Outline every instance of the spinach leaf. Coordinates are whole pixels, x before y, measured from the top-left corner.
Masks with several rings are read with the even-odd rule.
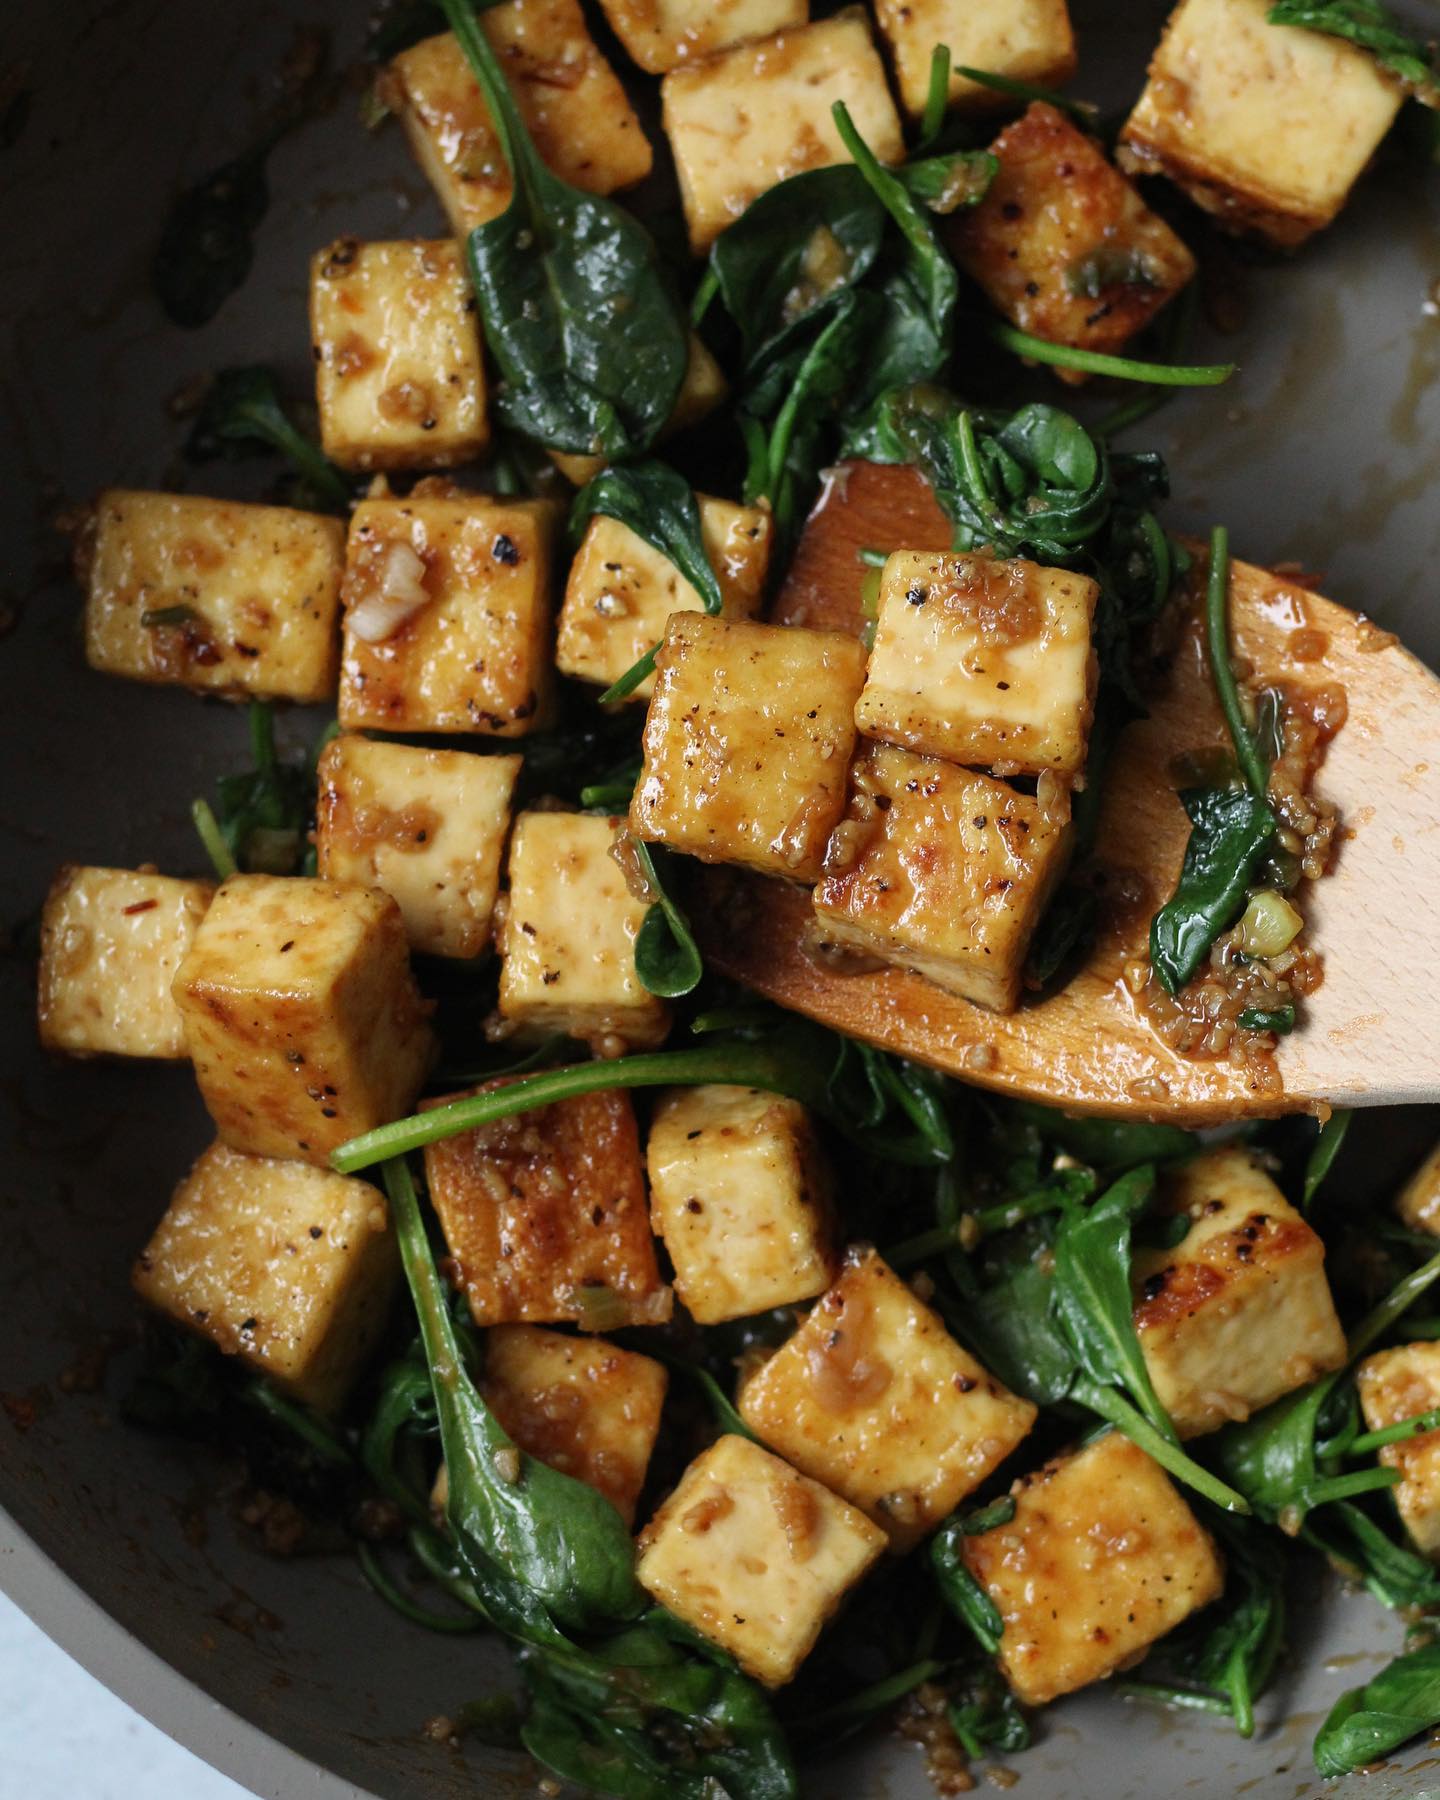
[[[1036,1224],[985,1247],[975,1292],[967,1294],[962,1308],[947,1312],[947,1320],[1007,1387],[1044,1407],[1068,1397],[1077,1371],[1076,1351],[1054,1316],[1052,1232]]]
[[[1211,532],[1205,610],[1207,659],[1240,770],[1252,795],[1263,802],[1268,788],[1268,767],[1257,740],[1245,720],[1231,658],[1229,642],[1229,563],[1228,532],[1224,526],[1215,526]]]
[[[1239,366],[1233,363],[1210,365],[1182,365],[1154,362],[1052,342],[1038,337],[1004,321],[992,320],[985,325],[986,332],[994,342],[1026,361],[1160,386],[1191,388],[1221,386],[1235,375]]]
[[[1347,1135],[1353,1116],[1349,1110],[1339,1109],[1332,1113],[1320,1129],[1306,1162],[1303,1179],[1301,1207],[1306,1213],[1326,1179]]]
[[[1440,1604],[1440,1573],[1428,1559],[1416,1553],[1408,1544],[1396,1542],[1361,1507],[1348,1500],[1340,1500],[1311,1515],[1299,1535],[1304,1542],[1355,1575],[1381,1604],[1393,1610],[1433,1609]]]
[[[1296,1012],[1293,1004],[1287,1003],[1279,1006],[1267,1007],[1246,1007],[1238,1016],[1237,1023],[1242,1029],[1259,1032],[1270,1032],[1278,1036],[1287,1035],[1293,1031],[1296,1021]]]
[[[668,893],[657,869],[651,846],[633,837],[628,843],[655,897],[645,915],[634,943],[634,964],[637,977],[649,993],[665,998],[677,998],[689,993],[697,986],[704,972],[702,958],[685,915]]]
[[[151,261],[151,285],[171,322],[189,329],[200,328],[214,317],[230,294],[243,285],[254,260],[254,234],[268,209],[270,196],[265,167],[277,137],[270,133],[259,145],[215,170],[176,197],[167,215]]]
[[[245,772],[221,777],[217,785],[217,802],[214,810],[203,798],[193,802],[192,813],[198,832],[220,879],[240,871],[288,875],[314,872],[314,850],[308,843],[308,827],[312,819],[319,753],[339,728],[333,724],[319,739],[310,754],[293,763],[280,760],[275,746],[273,705],[266,701],[252,701],[247,711],[253,767]]]
[[[1313,1748],[1315,1766],[1323,1777],[1336,1777],[1374,1763],[1414,1737],[1440,1723],[1440,1644],[1430,1644],[1395,1659],[1365,1685],[1348,1691],[1336,1703],[1315,1737]]]
[[[1016,99],[1032,102],[1041,101],[1068,115],[1085,130],[1093,131],[1098,110],[1093,103],[1074,100],[1053,89],[991,71],[958,64],[955,72],[969,81]]]
[[[948,45],[937,44],[932,51],[926,98],[919,130],[918,145],[923,148],[932,143],[938,136],[943,126],[949,99],[952,54]]]
[[[1097,1169],[1121,1171],[1146,1163],[1192,1156],[1200,1147],[1200,1141],[1191,1133],[1172,1126],[1071,1116],[1032,1102],[1010,1102],[1011,1112],[1069,1155]]]
[[[1014,1515],[1014,1500],[1008,1500],[1009,1515],[996,1515],[993,1508],[973,1520],[956,1513],[940,1527],[930,1545],[929,1558],[942,1597],[958,1619],[969,1629],[982,1650],[991,1657],[998,1653],[1003,1633],[1003,1620],[997,1606],[966,1565],[963,1554],[963,1540],[1000,1525]]]
[[[635,457],[649,448],[673,411],[689,359],[686,321],[667,284],[654,244],[640,222],[618,203],[573,188],[550,172],[534,147],[490,41],[477,23],[472,0],[440,0],[480,87],[514,180],[513,198],[503,214],[471,231],[467,257],[489,351],[503,377],[491,403],[503,424],[549,448],[619,459]]]
[[[1027,1719],[1013,1695],[994,1669],[985,1667],[970,1681],[964,1698],[953,1701],[947,1707],[947,1718],[966,1755],[974,1760],[993,1752],[1018,1753],[1030,1747],[1031,1733]]]
[[[196,461],[244,457],[260,450],[278,451],[289,460],[316,503],[337,510],[346,510],[354,497],[348,480],[293,424],[284,410],[274,372],[260,364],[227,368],[218,373],[209,386],[183,449],[186,456]]]
[[[1167,992],[1174,995],[1191,979],[1208,955],[1213,943],[1242,911],[1247,890],[1273,836],[1276,822],[1268,805],[1247,789],[1186,789],[1179,795],[1192,826],[1176,891],[1151,921],[1150,952],[1152,966]]]
[[[1440,75],[1431,52],[1422,42],[1409,36],[1379,0],[1279,0],[1268,9],[1269,23],[1299,27],[1345,39],[1372,53],[1381,66],[1401,79],[1413,96],[1429,107],[1440,106]]]

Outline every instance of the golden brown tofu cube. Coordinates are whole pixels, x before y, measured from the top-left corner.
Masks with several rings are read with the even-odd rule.
[[[1324,1273],[1324,1244],[1243,1148],[1207,1150],[1166,1177],[1164,1201],[1170,1211],[1191,1221],[1187,1235],[1172,1250],[1138,1250],[1132,1266],[1137,1334],[1155,1391],[1182,1437],[1207,1432],[1251,1413],[1345,1362],[1345,1339]]]
[[[874,1251],[851,1252],[841,1275],[790,1339],[744,1383],[738,1408],[752,1430],[794,1466],[856,1506],[888,1534],[892,1548],[903,1553],[933,1529],[1013,1451],[1035,1422],[1036,1406],[1012,1394],[953,1340],[937,1315],[917,1298]]]
[[[671,618],[657,660],[657,678],[644,729],[642,770],[629,815],[634,834],[709,861],[737,863],[805,883],[819,878],[825,844],[845,805],[845,773],[854,743],[854,709],[863,678],[863,653],[856,641],[837,633],[718,619],[684,612]]]
[[[695,331],[689,333],[687,365],[675,403],[660,435],[662,441],[689,428],[711,413],[726,397],[728,389],[723,370]],[[547,454],[558,469],[577,488],[585,485],[607,465],[603,456],[549,450]]]
[[[663,1323],[671,1314],[673,1297],[660,1276],[647,1216],[638,1132],[628,1092],[612,1090],[555,1102],[434,1143],[424,1151],[428,1190],[456,1266],[456,1277],[478,1324],[574,1322],[597,1332],[622,1325]],[[470,1092],[484,1092],[506,1085],[502,1079]]]
[[[516,822],[509,857],[509,890],[500,937],[502,963],[499,1013],[527,1037],[544,1037],[558,1032],[598,1045],[616,1055],[622,1045],[652,1047],[664,1039],[670,1023],[669,1007],[642,987],[634,968],[634,943],[648,907],[629,892],[623,871],[611,852],[621,820],[597,815],[535,812],[522,814]]]
[[[901,128],[864,12],[853,6],[831,18],[730,49],[666,75],[662,88],[664,127],[673,151],[692,248],[698,255],[761,194],[792,175],[850,160],[830,112],[835,101],[844,101],[860,135],[881,162],[900,162],[905,154]]]
[[[434,1051],[426,1011],[411,974],[403,915],[384,893],[309,879],[238,874],[221,885],[172,984],[202,1097],[225,1143],[253,1155],[323,1162],[339,1144],[405,1113],[418,1093]]]
[[[560,671],[608,687],[662,639],[671,613],[704,610],[700,595],[670,560],[618,519],[596,514],[590,521],[571,569],[559,620],[556,663]],[[702,542],[721,589],[724,619],[749,619],[759,610],[763,596],[771,538],[769,512],[702,495],[698,497]],[[647,700],[654,687],[653,675],[634,688],[631,699]]]
[[[1037,101],[990,146],[1000,162],[996,178],[980,203],[956,216],[950,241],[958,261],[980,285],[998,311],[1022,329],[1053,343],[1102,352],[1117,352],[1195,275],[1195,259],[1169,226],[1145,205],[1129,181],[1112,166],[1094,140],[1051,105]],[[1063,381],[1084,381],[1082,371],[1056,370]]]
[[[1038,802],[983,774],[886,746],[870,746],[851,770],[852,796],[847,816],[830,841],[826,873],[813,892],[820,938],[924,975],[947,991],[999,1012],[1012,1011],[1018,1001],[1025,959],[1036,926],[1065,867],[1069,849],[1068,825],[1044,813]]]
[[[1006,106],[1007,96],[956,72],[963,66],[1050,88],[1062,86],[1075,71],[1077,56],[1066,0],[875,0],[877,23],[889,46],[903,105],[913,119],[923,116],[928,95],[932,52],[941,44],[950,50],[949,106],[970,114]]]
[[[707,1085],[669,1092],[657,1103],[647,1145],[652,1224],[667,1246],[680,1299],[697,1323],[711,1324],[814,1298],[828,1286],[835,1268],[830,1178],[805,1108],[794,1100],[739,1086]]]
[[[1437,1144],[1401,1190],[1395,1201],[1395,1210],[1401,1221],[1411,1229],[1440,1237],[1440,1144]]]
[[[561,517],[557,503],[462,496],[368,500],[354,510],[346,553],[344,639],[339,701],[340,723],[347,729],[518,737],[544,723],[549,697],[554,542]]]
[[[182,1022],[170,989],[175,973],[188,951],[214,891],[212,883],[172,878],[153,873],[65,864],[59,869],[45,902],[41,922],[37,1014],[41,1046],[74,1056],[117,1056],[183,1060],[187,1055]]]
[[[293,1398],[327,1411],[339,1406],[385,1327],[400,1270],[384,1194],[367,1182],[297,1162],[247,1155],[218,1142],[203,1154],[176,1190],[168,1209],[133,1268],[132,1283],[142,1299],[231,1356],[237,1356]]]
[[[895,551],[882,571],[874,644],[855,718],[863,735],[959,763],[991,767],[997,775],[1054,773],[1074,776],[1084,765],[1097,665],[1091,646],[1091,626],[1099,586],[1087,576],[1019,560],[1004,561],[984,556]]]
[[[648,73],[657,75],[743,42],[808,23],[808,0],[600,0],[602,10],[630,57]]]
[[[307,704],[329,700],[335,689],[337,658],[336,630],[344,537],[341,521],[291,509],[167,494],[110,489],[97,500],[94,541],[88,552],[88,589],[85,614],[86,656],[91,667],[108,674],[235,697],[288,699]]]
[[[479,11],[479,22],[499,56],[514,99],[542,159],[562,179],[588,192],[607,194],[642,180],[652,170],[652,150],[619,80],[591,38],[578,0],[512,0]],[[457,238],[501,214],[509,203],[512,187],[508,166],[488,109],[457,40],[449,33],[429,38],[400,53],[389,66],[385,97],[402,122],[414,154],[447,212]]]
[[[1381,1351],[1363,1360],[1354,1376],[1367,1429],[1374,1431],[1398,1424],[1440,1407],[1440,1342],[1426,1340]],[[1380,1448],[1380,1463],[1399,1471],[1402,1479],[1392,1492],[1399,1515],[1419,1551],[1433,1559],[1440,1558],[1440,1429]]]
[[[447,467],[479,455],[489,440],[476,305],[458,243],[452,240],[370,242],[343,237],[312,259],[310,317],[322,443],[326,455],[340,466],[356,470]]]
[[[740,1436],[723,1436],[690,1465],[677,1488],[640,1535],[637,1580],[660,1604],[734,1657],[744,1671],[770,1688],[790,1682],[849,1589],[857,1583],[885,1549],[885,1535],[859,1512],[758,1445]]]
[[[1229,230],[1253,230],[1281,247],[1296,245],[1335,217],[1395,117],[1404,93],[1367,51],[1325,33],[1268,23],[1269,0],[1183,0],[1172,14],[1149,68],[1148,84],[1123,129],[1121,161],[1134,171],[1165,174]]]
[[[1132,1661],[1196,1610],[1220,1596],[1224,1570],[1214,1545],[1159,1465],[1119,1433],[1110,1432],[1081,1450],[1060,1455],[1011,1485],[1017,1508],[1011,1522],[963,1540],[964,1562],[997,1607],[1003,1622],[998,1664],[1018,1699],[1038,1706],[1108,1676]]]

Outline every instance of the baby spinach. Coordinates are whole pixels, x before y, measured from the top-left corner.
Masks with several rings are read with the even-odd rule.
[[[951,52],[948,45],[935,45],[932,53],[926,96],[918,137],[918,147],[925,148],[937,138],[943,126],[948,105],[951,70]]]
[[[992,1667],[982,1667],[969,1680],[962,1698],[950,1701],[945,1715],[967,1757],[975,1759],[997,1752],[1016,1754],[1031,1746],[1031,1730],[1025,1715],[1004,1681]]]
[[[1120,1172],[1145,1163],[1171,1160],[1194,1155],[1201,1143],[1193,1134],[1176,1127],[1159,1124],[1071,1116],[1033,1102],[1011,1102],[1011,1108],[1017,1118],[1030,1125],[1064,1152],[1095,1168]]]
[[[1229,638],[1229,561],[1228,532],[1224,526],[1215,526],[1211,532],[1205,608],[1206,645],[1207,659],[1239,767],[1251,794],[1263,802],[1268,787],[1268,767],[1258,741],[1246,722],[1231,658]]]
[[[1337,1108],[1320,1128],[1306,1162],[1303,1178],[1301,1207],[1307,1212],[1330,1172],[1332,1166],[1342,1147],[1353,1117],[1350,1111]]]
[[[1395,1659],[1363,1686],[1349,1690],[1337,1701],[1314,1739],[1313,1752],[1315,1765],[1322,1777],[1338,1777],[1382,1760],[1391,1751],[1440,1723],[1440,1644],[1430,1644]]]
[[[1152,918],[1149,953],[1155,973],[1169,994],[1176,994],[1200,968],[1216,939],[1242,911],[1248,889],[1273,836],[1276,822],[1268,805],[1246,789],[1186,789],[1179,795],[1192,827],[1176,892]]]
[[[487,346],[503,378],[491,402],[501,422],[546,447],[618,460],[641,455],[654,441],[673,410],[688,364],[688,330],[648,232],[625,207],[570,186],[551,172],[536,151],[492,45],[476,19],[473,0],[440,0],[480,87],[513,178],[514,194],[504,214],[473,229],[466,252]]]
[[[1115,378],[1171,387],[1210,387],[1224,384],[1237,372],[1237,364],[1179,365],[1153,362],[1053,342],[1038,337],[1004,321],[993,320],[987,323],[986,331],[994,342],[1027,361]]]
[[[668,893],[656,865],[655,852],[641,840],[632,838],[628,842],[654,898],[644,917],[634,945],[634,962],[637,978],[649,993],[671,1000],[689,993],[698,985],[704,971],[702,959],[685,914]]]
[[[1043,102],[1070,116],[1082,128],[1093,131],[1098,110],[1093,103],[1071,99],[1056,90],[995,72],[959,64],[954,72],[967,80],[1012,98],[1032,102]]]
[[[997,1605],[964,1563],[963,1539],[991,1529],[1014,1516],[1015,1502],[1007,1498],[1009,1515],[996,1514],[992,1508],[971,1519],[957,1513],[942,1525],[931,1542],[929,1557],[940,1594],[956,1617],[967,1627],[981,1648],[991,1657],[999,1652],[1003,1631],[1003,1620]]]
[[[209,384],[185,445],[185,455],[195,461],[252,456],[257,449],[281,452],[290,462],[315,503],[338,511],[347,510],[354,496],[348,480],[292,422],[284,409],[274,371],[256,364],[222,369]]]
[[[308,754],[293,762],[280,759],[275,745],[273,706],[270,702],[252,701],[247,711],[253,768],[218,779],[216,808],[200,798],[191,811],[199,834],[221,880],[240,871],[287,875],[314,872],[314,852],[306,840],[314,803],[317,756],[339,727],[332,725]]]
[[[1415,98],[1431,108],[1440,106],[1440,74],[1431,49],[1406,33],[1380,0],[1276,0],[1266,16],[1271,24],[1299,27],[1344,39],[1371,53],[1382,67],[1399,78]]]

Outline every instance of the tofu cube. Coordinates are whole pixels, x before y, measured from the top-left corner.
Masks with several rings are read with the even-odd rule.
[[[328,458],[347,469],[443,468],[478,456],[489,440],[476,305],[458,243],[452,240],[371,242],[342,238],[314,257],[311,270],[310,315],[322,444]]]
[[[1175,1215],[1190,1217],[1190,1231],[1173,1250],[1138,1250],[1132,1266],[1137,1334],[1154,1389],[1182,1437],[1197,1435],[1241,1419],[1346,1362],[1346,1345],[1325,1275],[1323,1243],[1243,1148],[1220,1148],[1206,1152],[1175,1169],[1166,1179],[1165,1203]]]
[[[660,75],[682,65],[747,41],[808,23],[808,0],[725,0],[718,6],[714,0],[599,0],[609,24],[631,58],[647,73]]]
[[[411,975],[404,922],[396,902],[381,892],[310,879],[238,874],[220,886],[172,985],[201,1094],[222,1139],[234,1149],[264,1157],[298,1158],[322,1164],[340,1143],[406,1113],[417,1096],[434,1050],[426,1010]]]
[[[710,862],[733,862],[801,882],[818,880],[826,843],[845,806],[845,772],[854,746],[854,709],[863,679],[863,650],[843,634],[712,618],[683,612],[671,618],[657,660],[657,676],[643,734],[643,766],[630,811],[631,828],[640,839],[656,841]]]
[[[1130,182],[1112,166],[1097,143],[1053,106],[1037,101],[990,146],[999,160],[998,174],[980,204],[955,216],[950,242],[958,261],[979,284],[998,311],[1022,329],[1054,343],[1103,352],[1117,352],[1192,279],[1196,265],[1191,253],[1166,223],[1146,206]],[[1087,379],[1081,371],[1057,370],[1062,380],[1077,383]]]
[[[473,959],[489,946],[503,847],[509,828],[511,795],[523,761],[519,756],[422,749],[345,733],[328,744],[319,761],[316,840],[318,875],[330,881],[385,890],[401,908],[412,950],[442,956]]]
[[[1150,64],[1148,83],[1122,131],[1122,165],[1136,172],[1165,174],[1226,229],[1255,232],[1282,248],[1296,245],[1333,220],[1397,114],[1404,91],[1367,51],[1325,33],[1268,23],[1269,0],[1180,0]]]
[[[556,662],[560,671],[608,687],[662,639],[671,613],[703,611],[701,596],[673,563],[621,521],[604,515],[593,516],[571,568],[559,621]],[[724,619],[754,617],[762,603],[771,539],[769,512],[702,495],[697,498],[703,545],[721,587]],[[633,689],[632,700],[647,700],[654,687],[653,675]]]
[[[463,1290],[477,1325],[574,1322],[598,1332],[627,1324],[661,1324],[671,1315],[672,1295],[660,1276],[646,1209],[640,1147],[633,1108],[627,1091],[611,1090],[563,1100],[430,1144],[424,1151],[427,1185]],[[485,1092],[506,1084],[498,1080],[471,1092]]]
[[[728,387],[722,368],[694,330],[689,335],[687,365],[675,403],[660,435],[662,441],[688,429],[712,412],[727,397]],[[603,456],[549,450],[550,460],[575,487],[583,487],[607,465]]]
[[[863,10],[851,6],[834,17],[736,47],[667,74],[662,85],[663,124],[673,152],[692,249],[699,254],[762,193],[792,175],[850,160],[831,115],[833,103],[844,100],[859,134],[882,163],[900,162],[905,154],[901,127]]]
[[[96,501],[94,540],[86,548],[85,646],[88,664],[104,674],[240,698],[267,698],[319,704],[335,692],[337,661],[336,631],[345,527],[335,519],[286,508],[111,488]]]
[[[1426,1340],[1381,1351],[1364,1359],[1354,1374],[1366,1428],[1375,1431],[1403,1422],[1440,1406],[1440,1342]],[[1379,1449],[1379,1462],[1400,1472],[1401,1480],[1392,1492],[1399,1515],[1419,1551],[1433,1559],[1440,1559],[1440,1429]]]
[[[247,1155],[218,1142],[204,1152],[181,1184],[133,1271],[132,1282],[141,1299],[260,1373],[293,1398],[329,1412],[340,1404],[387,1324],[400,1267],[384,1195],[370,1183],[297,1162]]]
[[[1083,768],[1097,673],[1090,628],[1100,588],[1090,577],[1021,560],[901,551],[890,554],[882,572],[874,644],[856,714],[857,728],[866,736],[959,763],[991,767],[997,775],[1054,773],[1073,776]]]
[[[1026,1705],[1041,1705],[1106,1677],[1132,1662],[1195,1611],[1220,1596],[1224,1570],[1215,1546],[1159,1465],[1120,1433],[1110,1432],[1078,1451],[1061,1454],[1011,1485],[1017,1511],[1009,1523],[963,1540],[964,1563],[998,1608],[1003,1624],[998,1663],[1015,1694]]]
[[[561,179],[591,193],[606,194],[632,185],[651,173],[653,152],[619,80],[591,38],[578,0],[512,0],[478,11],[478,21],[501,60],[512,95],[542,159]],[[400,119],[415,156],[460,237],[504,212],[512,193],[511,173],[480,88],[454,35],[447,33],[426,39],[399,54],[389,66],[381,94]]]
[[[952,64],[947,100],[951,107],[968,114],[1006,107],[1007,96],[957,73],[963,66],[1050,88],[1061,86],[1074,74],[1078,54],[1065,0],[875,0],[877,24],[888,44],[903,105],[912,119],[922,118],[928,94],[932,51],[941,44],[948,47]]]
[[[848,1590],[858,1583],[884,1550],[886,1536],[863,1515],[747,1438],[724,1435],[689,1466],[676,1489],[640,1535],[637,1580],[660,1604],[735,1658],[743,1671],[770,1688],[791,1681]]]
[[[827,870],[812,894],[821,939],[922,974],[947,991],[998,1012],[1012,1011],[1018,1002],[1026,956],[1034,931],[1068,861],[1069,824],[1045,814],[1037,801],[984,774],[885,746],[869,746],[852,767],[850,810],[830,841]]]
[[[675,1272],[675,1291],[699,1324],[714,1324],[814,1298],[828,1286],[835,1269],[830,1177],[804,1106],[793,1100],[742,1086],[707,1085],[667,1092],[656,1105],[647,1146],[652,1226],[664,1241]]]
[[[663,1041],[670,1024],[669,1006],[642,987],[634,968],[634,944],[648,907],[629,892],[624,873],[611,852],[622,820],[596,815],[536,811],[522,814],[516,822],[509,857],[509,888],[500,935],[502,962],[498,1011],[526,1037],[544,1037],[560,1032],[619,1054],[619,1046],[653,1047]]]
[[[184,1060],[187,1054],[181,1018],[170,989],[176,971],[189,950],[214,891],[211,883],[173,878],[154,873],[65,864],[59,869],[45,901],[41,922],[37,1012],[40,1042],[45,1049],[80,1057],[113,1056]]]
[[[1402,1223],[1411,1229],[1440,1237],[1440,1143],[1436,1144],[1425,1160],[1405,1184],[1396,1199],[1395,1210]]]
[[[895,1552],[907,1551],[934,1528],[1012,1452],[1033,1426],[1037,1408],[1009,1392],[952,1338],[937,1315],[920,1301],[873,1250],[850,1252],[842,1274],[791,1338],[742,1385],[738,1409],[753,1431],[799,1470],[838,1494],[885,1531]]]
[[[544,724],[549,700],[554,543],[561,518],[557,502],[435,496],[368,500],[354,509],[347,548],[343,593],[345,612],[338,716],[345,729],[518,737]],[[397,598],[399,623],[385,616],[388,603]]]

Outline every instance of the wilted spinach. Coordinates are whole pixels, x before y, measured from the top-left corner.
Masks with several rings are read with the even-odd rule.
[[[930,1561],[941,1595],[957,1618],[966,1625],[982,1649],[992,1657],[998,1652],[1003,1634],[1003,1619],[993,1600],[971,1573],[964,1560],[963,1541],[1008,1523],[1015,1516],[1015,1500],[1007,1495],[992,1504],[968,1513],[955,1513],[940,1527],[930,1545]]]
[[[315,504],[344,511],[354,497],[348,480],[290,420],[283,406],[274,372],[265,366],[249,365],[223,369],[210,383],[185,444],[185,456],[201,462],[217,458],[240,458],[265,450],[277,451],[289,460]]]
[[[634,943],[634,964],[637,977],[648,993],[671,1000],[689,994],[699,983],[704,973],[703,962],[686,916],[668,892],[656,863],[656,855],[665,856],[638,838],[627,841],[653,896]]]
[[[310,754],[294,762],[280,760],[275,746],[273,705],[266,701],[252,701],[247,712],[253,768],[242,773],[223,776],[218,780],[216,807],[198,798],[191,807],[194,824],[221,880],[238,871],[285,875],[314,872],[314,852],[308,841],[308,826],[313,813],[317,763],[320,752],[339,727],[333,725],[321,737]]]
[[[1440,107],[1440,76],[1431,49],[1406,33],[1379,0],[1279,0],[1269,8],[1268,19],[1271,24],[1295,26],[1344,39],[1371,53],[1382,67],[1399,78],[1412,96],[1431,108]]]
[[[1340,1109],[1333,1112],[1320,1129],[1305,1165],[1302,1192],[1302,1210],[1308,1211],[1342,1147],[1353,1117],[1351,1112]]]
[[[1440,1723],[1440,1644],[1430,1644],[1395,1659],[1364,1685],[1348,1691],[1336,1703],[1315,1737],[1313,1751],[1315,1766],[1323,1777],[1336,1777],[1377,1762],[1410,1739]]]

